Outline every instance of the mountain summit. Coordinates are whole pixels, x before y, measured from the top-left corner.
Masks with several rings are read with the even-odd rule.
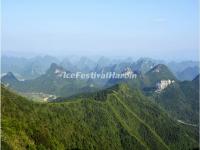
[[[66,71],[64,69],[64,68],[60,66],[55,63],[52,63],[50,67],[46,72],[46,74],[54,74],[59,71],[62,72]]]
[[[9,72],[1,78],[1,81],[6,81],[4,82],[11,83],[19,81],[18,80],[14,75],[12,72]]]
[[[145,75],[146,79],[151,84],[149,85],[154,85],[158,82],[162,80],[177,80],[176,78],[166,65],[160,64],[157,65],[146,73]]]

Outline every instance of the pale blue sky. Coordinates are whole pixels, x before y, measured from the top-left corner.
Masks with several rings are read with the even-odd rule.
[[[198,0],[98,0],[46,0],[2,0],[2,50],[3,54],[11,53],[36,55],[37,54],[47,54],[59,56],[76,54],[79,55],[96,55],[113,56],[150,57],[162,59],[178,60],[189,59],[193,60],[197,59],[198,47]]]

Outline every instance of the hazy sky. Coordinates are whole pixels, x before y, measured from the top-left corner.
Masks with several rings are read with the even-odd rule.
[[[24,54],[28,55],[47,54],[59,56],[70,55],[74,54],[81,55],[93,55],[116,56],[145,57],[150,57],[162,59],[175,59],[177,60],[190,59],[194,60],[198,58],[198,0],[104,0],[46,0],[2,0],[2,54]]]

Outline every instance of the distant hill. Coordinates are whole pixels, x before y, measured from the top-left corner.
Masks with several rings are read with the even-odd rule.
[[[132,87],[137,87],[141,89],[148,87],[156,87],[156,83],[160,82],[162,80],[177,80],[175,76],[173,74],[168,68],[167,66],[162,64],[159,64],[155,66],[154,67],[144,74],[140,72],[135,71],[133,72],[137,74],[137,78],[133,79],[110,79],[107,84],[107,86],[111,86],[116,84],[119,83],[126,83]]]
[[[2,85],[1,90],[2,95],[1,102],[1,106],[2,111],[1,126],[2,130],[1,145],[2,149],[77,149],[100,149],[98,150],[107,149],[138,149],[142,150],[146,149],[157,150],[171,149],[178,150],[178,149],[185,150],[196,148],[198,147],[198,136],[197,129],[190,126],[186,128],[181,124],[167,115],[166,113],[155,104],[150,101],[136,89],[131,90],[127,85],[121,84],[123,85],[117,85],[107,90],[101,91],[93,95],[74,97],[73,100],[56,103],[36,103],[28,100],[8,90]]]
[[[129,67],[133,70],[141,73],[144,74],[158,64],[158,61],[148,58],[140,58],[139,60],[135,61],[129,61],[125,60],[113,63],[110,64],[105,66],[104,64],[102,68],[102,66],[98,64],[97,67],[96,69],[95,67],[95,71],[99,72],[104,71],[108,71],[108,72],[110,71],[118,73],[122,72],[125,68]]]
[[[157,60],[149,58],[139,58],[137,61],[130,57],[122,59],[116,58],[111,59],[103,56],[99,58],[93,57],[83,57],[69,56],[61,60],[51,56],[46,56],[39,56],[31,58],[11,57],[6,56],[2,56],[1,67],[1,73],[3,74],[11,72],[19,79],[31,79],[36,78],[45,73],[52,63],[58,64],[68,71],[73,72],[81,71],[82,72],[87,72],[94,71],[92,72],[110,71],[121,72],[125,67],[130,67],[131,69],[144,74],[154,67],[159,64],[164,64],[169,67],[178,80],[190,80],[196,76],[196,71],[199,66],[199,62],[195,61],[170,62],[166,62],[161,60]]]
[[[200,72],[199,71],[199,67],[197,66],[193,66],[195,67],[189,67],[180,72],[177,73],[178,80],[179,79],[183,81],[186,80],[192,81],[191,80],[195,78],[193,77],[196,77]]]
[[[199,74],[199,62],[197,61],[188,61],[176,62],[172,61],[174,62],[165,63],[170,69],[177,78],[179,80],[192,80],[195,76]]]
[[[70,58],[66,58],[62,60],[60,64],[61,66],[67,70],[71,70],[69,71],[74,72],[78,70],[78,69],[75,64],[72,63],[69,59]]]
[[[162,64],[159,64],[157,65],[146,73],[145,75],[146,81],[147,79],[150,85],[154,85],[161,80],[168,80],[168,79],[172,80],[176,80],[176,78],[173,74],[168,68],[167,66]]]
[[[69,73],[69,71],[67,71],[60,66],[54,63],[52,63],[50,67],[46,72],[45,74],[38,77],[34,79],[22,81],[17,80],[14,76],[15,75],[11,75],[16,79],[13,83],[13,78],[12,80],[8,80],[10,79],[10,73],[1,78],[2,83],[6,84],[7,85],[8,84],[10,88],[17,90],[15,91],[24,92],[42,92],[48,94],[52,94],[60,96],[70,96],[78,93],[87,92],[91,92],[97,90],[97,87],[90,87],[88,81],[87,83],[87,79],[83,80],[79,79],[71,79],[63,78],[62,75],[64,72]]]
[[[14,76],[12,72],[9,72],[1,78],[2,81],[6,83],[10,83],[13,84],[19,81],[18,80],[15,76]]]
[[[181,72],[186,69],[186,68],[191,67],[199,66],[199,62],[197,61],[185,61],[177,62],[173,61],[171,62],[170,62],[166,64],[174,73]]]
[[[59,63],[59,60],[56,58],[48,55],[43,57],[40,56],[27,59],[28,58],[12,57],[2,56],[1,65],[1,73],[6,73],[11,72],[20,79],[32,79],[37,77],[45,73],[48,68],[49,68],[52,63]]]
[[[141,58],[139,59],[134,63],[133,68],[138,71],[139,71],[143,74],[144,74],[154,67],[159,63],[159,61],[148,58]]]

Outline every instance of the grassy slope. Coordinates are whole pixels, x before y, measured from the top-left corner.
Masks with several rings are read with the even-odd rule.
[[[100,97],[101,101],[94,100],[94,97],[83,98],[79,97],[74,101],[55,103],[36,103],[29,101],[24,98],[13,93],[2,87],[2,97],[1,101],[2,109],[2,148],[5,149],[73,149],[152,149],[187,149],[190,147],[195,147],[197,144],[196,140],[190,135],[187,134],[182,127],[172,120],[159,108],[147,100],[136,90],[132,91],[125,85],[120,85],[105,96],[104,94],[101,100],[101,92],[98,96]]]

